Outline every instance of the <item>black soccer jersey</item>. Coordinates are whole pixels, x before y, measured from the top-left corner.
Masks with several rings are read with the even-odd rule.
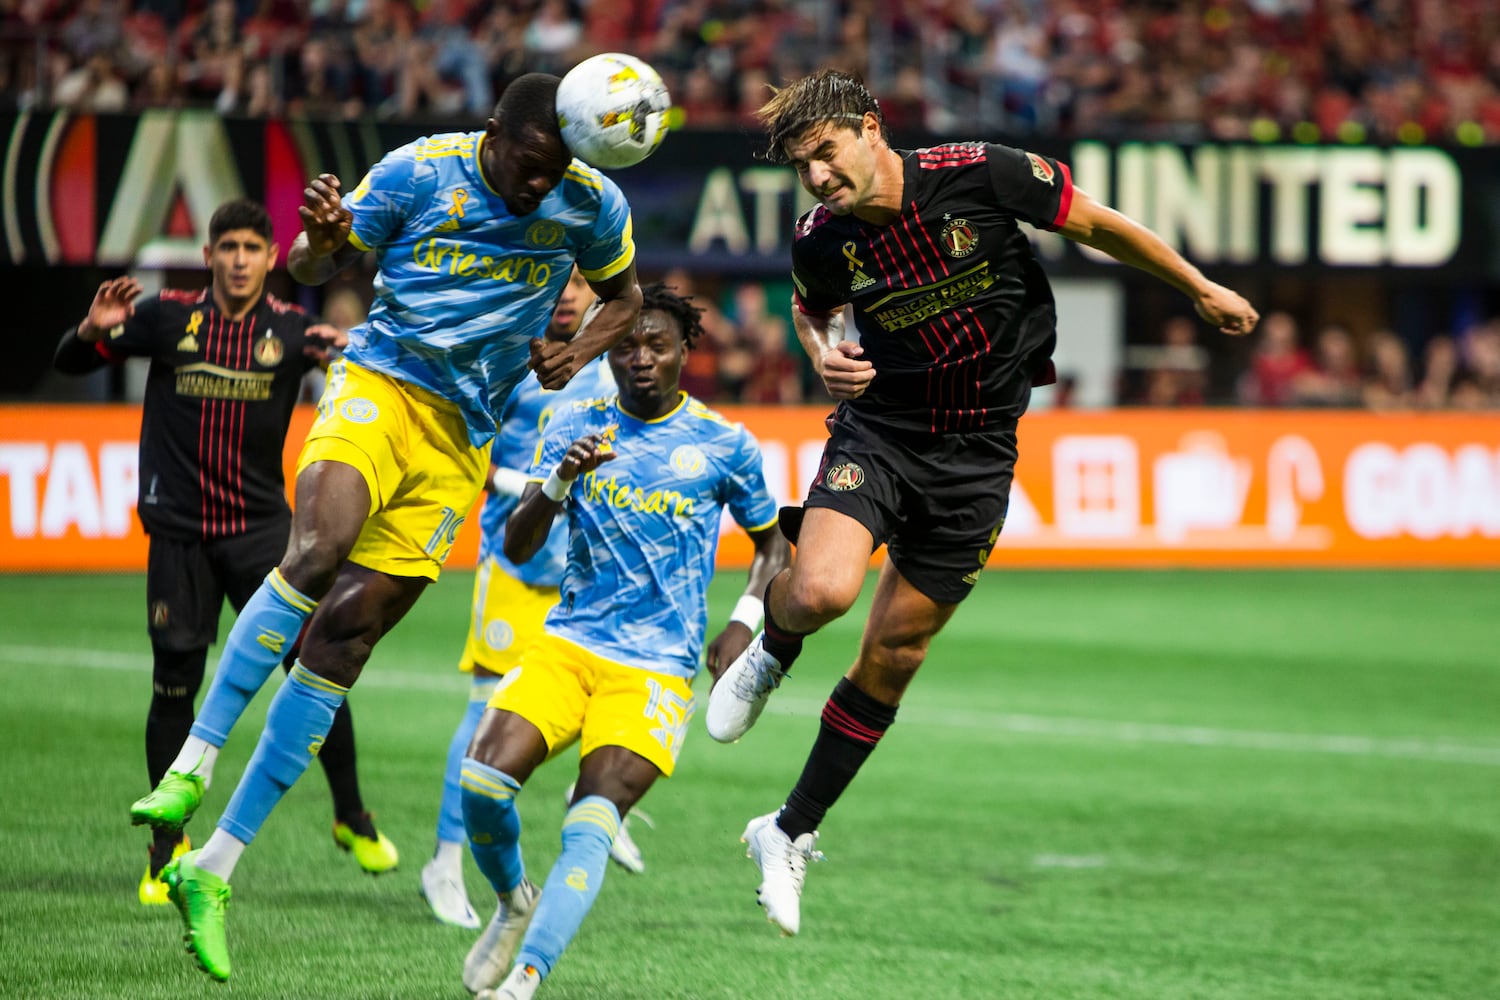
[[[903,207],[898,219],[880,226],[818,206],[799,220],[792,247],[793,275],[799,306],[808,312],[829,312],[851,303],[864,355],[875,366],[876,378],[860,397],[845,404],[868,419],[897,428],[942,433],[1008,426],[1024,411],[1031,385],[1051,383],[1056,320],[1052,290],[1017,220],[1054,230],[1066,222],[1073,191],[1069,169],[1057,160],[1001,145],[962,143],[900,153],[904,162]]]
[[[152,359],[145,390],[140,441],[138,513],[148,533],[187,539],[212,539],[244,533],[264,518],[287,516],[282,450],[303,374],[317,362],[303,355],[305,331],[314,321],[298,307],[267,294],[244,318],[232,322],[219,311],[209,289],[198,291],[167,291],[137,300],[133,317],[95,344],[85,344],[71,330],[59,346],[57,366],[64,371],[84,371],[137,355]]]

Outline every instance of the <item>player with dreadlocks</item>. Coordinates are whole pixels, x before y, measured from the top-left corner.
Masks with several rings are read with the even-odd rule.
[[[464,963],[464,985],[478,994],[506,976],[495,997],[529,998],[555,965],[596,898],[621,820],[659,777],[672,774],[695,705],[690,683],[700,668],[706,625],[706,589],[714,570],[720,519],[725,506],[755,544],[748,585],[727,626],[707,647],[706,665],[714,677],[743,652],[760,623],[759,593],[790,559],[789,546],[776,527],[776,506],[764,483],[759,445],[742,426],[731,423],[678,388],[685,355],[702,331],[698,308],[658,283],[643,289],[643,307],[634,329],[606,355],[618,389],[613,397],[575,403],[549,421],[523,497],[507,523],[505,557],[521,564],[540,549],[562,510],[570,541],[560,600],[505,685],[491,698],[461,768],[462,811],[475,862],[503,901]],[[562,827],[562,850],[533,909],[513,915],[502,903],[528,885],[519,847],[520,823],[514,798],[537,766],[576,740],[581,741],[579,779]]]

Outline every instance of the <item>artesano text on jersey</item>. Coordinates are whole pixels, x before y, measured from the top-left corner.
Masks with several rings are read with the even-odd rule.
[[[1006,146],[966,143],[904,152],[901,214],[891,223],[878,225],[816,208],[799,219],[792,249],[794,282],[800,306],[807,312],[832,312],[851,302],[862,348],[878,374],[862,396],[844,404],[871,420],[901,429],[937,432],[973,431],[1008,425],[1024,410],[1031,386],[1052,381],[1050,358],[1055,342],[1055,308],[1049,284],[1018,221],[1053,230],[1065,223],[1073,195],[1068,167],[1055,160]]]
[[[461,406],[475,446],[485,444],[495,431],[495,415],[526,371],[529,339],[542,334],[575,260],[586,278],[598,281],[620,273],[634,261],[634,247],[628,206],[615,183],[576,159],[534,213],[515,217],[484,177],[480,165],[482,131],[428,136],[387,154],[343,200],[354,216],[350,242],[360,249],[374,249],[379,261],[375,299],[367,322],[351,331],[347,357],[359,365],[420,386]]]
[[[596,400],[556,414],[548,425],[533,476],[539,480],[555,469],[572,442],[585,435],[602,434],[618,456],[578,479],[568,498],[569,549],[559,605],[549,612],[544,628],[607,658],[630,665],[691,678],[698,671],[706,624],[705,590],[713,574],[722,509],[726,507],[737,523],[750,531],[774,524],[778,509],[764,482],[759,448],[748,431],[687,396],[668,416],[645,422],[620,409],[617,398]]]

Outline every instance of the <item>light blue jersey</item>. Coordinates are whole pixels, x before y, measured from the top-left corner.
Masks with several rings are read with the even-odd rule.
[[[349,243],[362,250],[375,250],[379,265],[369,320],[351,330],[346,356],[359,365],[427,389],[461,406],[474,446],[483,446],[495,432],[495,415],[527,371],[530,338],[542,335],[575,261],[586,279],[599,282],[622,272],[633,262],[635,251],[628,205],[615,183],[576,159],[533,214],[515,217],[482,175],[479,155],[484,132],[430,135],[385,155],[343,201],[354,217]]]
[[[604,358],[600,357],[587,365],[561,390],[553,391],[542,388],[535,374],[530,372],[505,402],[491,452],[491,464],[524,471],[530,468],[535,459],[544,428],[556,413],[570,408],[572,403],[603,397],[613,393],[615,384],[612,373]],[[514,564],[502,554],[506,520],[520,501],[516,497],[492,495],[487,498],[480,515],[481,537],[479,558],[493,558],[511,576],[534,587],[556,587],[560,585],[567,556],[567,531],[560,526],[550,533],[541,550],[524,564]]]
[[[669,415],[647,423],[619,409],[617,396],[575,405],[567,412],[558,411],[547,427],[532,478],[542,479],[555,469],[573,441],[588,434],[604,435],[618,455],[575,483],[567,504],[569,549],[560,602],[547,616],[545,629],[616,662],[692,679],[699,669],[706,628],[706,589],[714,570],[722,508],[727,507],[735,521],[749,531],[774,525],[778,509],[763,479],[761,454],[753,435],[687,395]]]

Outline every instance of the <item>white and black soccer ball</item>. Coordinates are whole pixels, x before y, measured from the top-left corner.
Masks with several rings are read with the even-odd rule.
[[[624,53],[603,53],[580,62],[561,79],[556,98],[558,121],[564,141],[572,154],[595,168],[611,169],[631,166],[642,161],[658,148],[672,124],[670,96],[659,74],[645,61]]]

